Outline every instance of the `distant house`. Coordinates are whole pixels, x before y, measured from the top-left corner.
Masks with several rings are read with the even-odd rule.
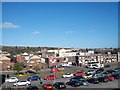
[[[45,68],[46,64],[45,63],[45,59],[40,57],[41,56],[35,55],[34,55],[30,57],[30,60],[28,64],[27,65],[28,70],[29,69],[33,69],[35,66],[39,66],[39,68]]]
[[[22,58],[23,56],[26,63],[27,61],[27,64],[30,60],[30,57],[28,53],[24,52],[22,55]]]
[[[0,68],[1,66],[0,70],[10,70],[12,65],[15,64],[10,61],[12,59],[5,56],[4,56],[0,58]]]

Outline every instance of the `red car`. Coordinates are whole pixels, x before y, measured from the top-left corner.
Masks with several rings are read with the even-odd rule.
[[[81,76],[85,73],[82,71],[75,73],[74,76]]]
[[[53,80],[57,77],[54,75],[48,75],[50,76],[47,76],[43,79],[46,80]]]
[[[59,68],[52,68],[51,71],[53,72],[57,72],[55,73],[60,72],[58,69]]]
[[[48,90],[53,90],[53,85],[51,84],[44,84],[42,87],[43,89]]]
[[[111,81],[115,80],[115,78],[111,76],[107,78],[109,79],[107,80]]]

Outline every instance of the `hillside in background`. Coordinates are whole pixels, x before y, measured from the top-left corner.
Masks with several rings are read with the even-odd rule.
[[[56,47],[34,47],[24,46],[26,47],[22,46],[0,46],[0,50],[10,52],[8,53],[15,54],[20,54],[25,52],[29,53],[38,52],[36,51],[46,52],[48,50],[53,50],[58,49],[56,50],[61,49],[62,49],[62,48]],[[91,49],[85,48],[87,49],[79,49],[79,51],[85,52],[89,50],[94,50],[95,52],[95,54],[100,54],[98,53],[106,54],[107,52],[111,52],[113,54],[117,54],[118,51],[120,51],[120,49],[114,48],[97,48]],[[72,49],[70,48],[64,48],[65,49]]]

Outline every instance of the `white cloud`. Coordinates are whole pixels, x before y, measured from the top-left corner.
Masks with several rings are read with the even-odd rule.
[[[35,31],[31,33],[35,35],[37,34],[41,34],[40,33],[39,31]]]
[[[18,25],[16,25],[10,22],[5,22],[0,25],[0,29],[16,29],[21,27]]]
[[[65,33],[67,34],[71,34],[75,32],[76,31],[67,31]]]

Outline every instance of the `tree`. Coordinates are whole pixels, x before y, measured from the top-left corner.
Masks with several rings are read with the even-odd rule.
[[[18,62],[14,64],[13,69],[17,71],[18,73],[23,70],[23,63],[20,63]]]
[[[33,69],[34,70],[37,72],[39,69],[40,71],[40,68],[37,64]]]

